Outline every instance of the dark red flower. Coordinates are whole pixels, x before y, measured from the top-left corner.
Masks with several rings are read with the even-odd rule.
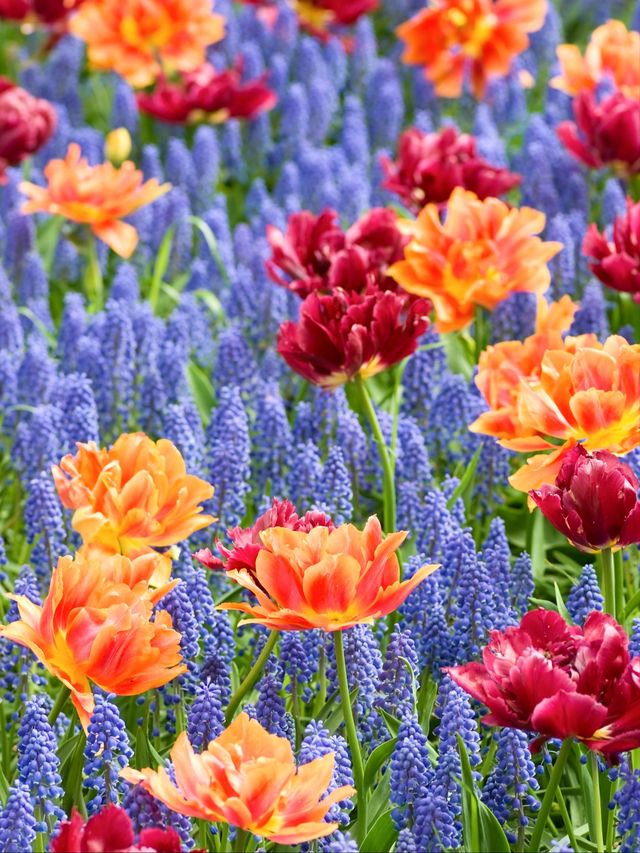
[[[333,23],[345,26],[351,25],[364,15],[375,10],[379,5],[378,0],[312,0],[312,5],[316,6],[320,9],[325,9],[333,14]]]
[[[252,527],[248,528],[235,527],[228,530],[227,534],[232,542],[232,547],[227,549],[218,538],[216,546],[223,559],[215,557],[209,549],[203,549],[195,553],[194,557],[206,567],[210,569],[238,570],[245,569],[251,572],[255,571],[257,555],[263,546],[260,535],[262,531],[274,527],[282,527],[307,533],[314,527],[323,526],[333,530],[335,525],[328,516],[317,510],[308,512],[300,518],[295,507],[290,501],[274,498],[271,507],[258,518]]]
[[[627,197],[627,211],[615,219],[613,227],[613,242],[609,241],[604,233],[600,233],[596,225],[591,224],[585,236],[582,248],[583,253],[591,259],[590,268],[597,278],[607,286],[615,290],[632,294],[635,301],[640,303],[640,202],[635,204]]]
[[[85,823],[81,815],[74,809],[70,820],[61,822],[54,837],[49,844],[51,853],[114,853],[138,853],[142,851],[157,851],[157,853],[180,853],[181,849],[180,837],[174,829],[149,828],[140,832],[139,843],[135,844],[134,830],[131,820],[125,810],[115,805],[108,805],[92,817]]]
[[[264,111],[272,109],[277,100],[276,95],[266,84],[267,74],[247,82],[242,82],[242,64],[239,60],[233,68],[218,72],[211,64],[205,64],[195,71],[183,74],[179,82],[173,83],[164,78],[159,81],[151,93],[140,93],[137,97],[139,109],[167,123],[182,123],[203,120],[225,120],[229,118],[253,118]]]
[[[605,450],[589,453],[579,443],[566,453],[554,485],[544,485],[539,489],[530,492],[530,496],[550,522],[580,550],[594,552],[611,547],[618,548],[640,543],[640,501],[638,497],[639,482],[631,468],[616,456]]]
[[[549,738],[579,738],[590,749],[600,752],[615,762],[620,752],[640,747],[640,657],[629,659],[627,633],[611,616],[595,611],[587,617],[583,629],[568,625],[557,612],[538,609],[525,614],[519,626],[491,632],[489,644],[482,650],[483,663],[473,662],[445,670],[465,691],[488,707],[490,712],[482,721],[489,725],[505,726],[539,734],[531,747],[535,750]]]
[[[361,292],[371,285],[383,289],[396,289],[396,283],[386,275],[387,268],[404,257],[404,248],[410,240],[399,230],[395,213],[386,208],[375,208],[364,215],[345,232],[337,224],[337,212],[327,208],[318,217],[306,210],[289,216],[286,233],[273,226],[268,226],[267,235],[273,254],[266,264],[267,271],[275,282],[304,298],[314,292],[330,292],[336,288]]]
[[[45,100],[33,97],[27,91],[0,77],[0,184],[6,182],[6,167],[19,165],[25,158],[40,149],[50,138],[56,126],[56,113],[51,104]]]
[[[384,188],[396,193],[410,210],[418,214],[427,203],[446,204],[454,189],[459,186],[474,193],[481,199],[500,196],[519,184],[521,177],[503,168],[493,166],[477,154],[475,138],[467,134],[460,134],[455,128],[447,127],[436,133],[425,133],[414,127],[401,134],[396,162],[382,156],[381,161],[385,174]]]
[[[335,388],[359,376],[366,379],[397,363],[414,352],[421,336],[428,328],[431,305],[428,300],[417,299],[406,294],[369,287],[364,293],[346,291],[339,288],[327,294],[312,293],[303,301],[298,322],[286,322],[281,326],[278,337],[278,351],[293,370],[312,383],[327,388]]]
[[[611,164],[627,176],[640,172],[640,102],[617,92],[605,98],[599,103],[593,91],[586,91],[575,97],[573,103],[575,122],[562,122],[557,128],[557,135],[571,154],[589,167],[595,169]]]
[[[0,19],[22,20],[28,17],[33,17],[48,26],[58,25],[65,21],[71,12],[78,8],[84,0],[0,0]]]

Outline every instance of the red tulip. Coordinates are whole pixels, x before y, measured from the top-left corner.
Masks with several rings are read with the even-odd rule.
[[[51,104],[45,100],[33,97],[27,91],[0,77],[0,184],[6,182],[5,168],[19,165],[26,157],[40,149],[50,138],[56,126],[56,114]]]
[[[357,377],[368,378],[399,362],[414,352],[421,336],[429,326],[430,301],[391,291],[381,291],[371,285],[363,293],[349,292],[339,288],[328,294],[311,293],[303,302],[298,322],[287,322],[281,326],[278,337],[278,351],[293,370],[309,381],[326,388],[335,388]]]
[[[275,93],[266,85],[266,74],[249,82],[241,82],[242,63],[237,61],[233,68],[218,72],[211,64],[205,64],[195,71],[183,74],[179,82],[173,83],[162,77],[151,93],[140,93],[137,97],[139,109],[168,123],[194,122],[202,119],[223,121],[229,118],[253,118],[264,111],[272,109],[277,100]]]
[[[334,22],[341,25],[350,25],[356,22],[359,18],[368,13],[375,10],[378,6],[378,0],[315,0],[314,5],[321,9],[325,9],[332,13]]]
[[[304,516],[300,517],[291,501],[274,498],[271,507],[257,519],[253,526],[249,528],[236,527],[228,530],[227,534],[233,543],[231,548],[226,548],[218,538],[216,545],[224,560],[215,557],[209,549],[203,549],[195,553],[194,557],[206,567],[210,569],[238,570],[245,569],[255,573],[256,559],[263,546],[260,534],[265,530],[274,527],[282,527],[297,531],[307,532],[317,526],[324,526],[331,530],[335,529],[332,520],[322,512],[315,510],[307,512]]]
[[[617,92],[607,97],[599,103],[593,92],[588,91],[578,94],[573,103],[576,122],[562,122],[557,129],[557,135],[573,156],[591,168],[598,168],[610,164],[618,168],[623,174],[632,175],[640,172],[640,102]]]
[[[620,752],[640,747],[640,656],[630,659],[626,632],[611,616],[595,611],[588,616],[583,628],[568,625],[557,612],[537,609],[525,615],[519,626],[491,632],[489,644],[482,651],[483,663],[474,662],[444,670],[467,692],[489,708],[490,713],[483,718],[483,723],[535,732],[539,735],[531,746],[535,750],[545,741],[552,738],[578,738],[588,747],[616,761]]]
[[[268,273],[275,282],[304,298],[313,292],[333,290],[338,287],[348,291],[364,291],[370,284],[382,289],[395,289],[395,282],[386,275],[387,267],[403,258],[408,239],[399,229],[395,212],[384,208],[374,208],[363,216],[345,232],[337,224],[337,213],[329,208],[316,216],[307,211],[291,214],[285,233],[273,226],[268,226],[267,234],[273,253],[266,265]]]
[[[630,467],[608,451],[594,451],[591,455],[580,443],[566,453],[554,485],[546,485],[530,492],[530,496],[552,524],[580,550],[594,552],[610,547],[619,548],[640,543],[640,501],[638,497],[639,481]]]
[[[415,127],[405,131],[400,138],[396,163],[384,156],[381,161],[385,174],[383,187],[399,195],[407,207],[417,214],[427,203],[446,204],[454,189],[459,186],[473,192],[481,199],[500,196],[520,183],[520,176],[505,169],[493,166],[476,153],[476,140],[468,134],[460,134],[455,128],[447,127],[437,133],[424,133]]]
[[[640,203],[633,204],[631,199],[627,197],[627,209],[625,213],[617,217],[613,226],[613,242],[609,241],[604,233],[600,233],[596,225],[591,224],[585,236],[582,248],[583,253],[591,259],[590,268],[599,280],[612,289],[632,294],[635,301],[640,303]]]
[[[61,23],[68,17],[70,13],[80,6],[83,0],[0,0],[0,19],[22,20],[29,16],[33,16],[43,23],[50,26]]]
[[[128,815],[123,809],[109,804],[85,823],[81,815],[74,809],[70,820],[62,822],[50,844],[50,853],[82,853],[82,851],[94,851],[94,853],[136,853],[144,851],[157,851],[157,853],[180,853],[182,848],[179,834],[172,828],[149,828],[141,831],[138,844],[135,844],[133,825]]]

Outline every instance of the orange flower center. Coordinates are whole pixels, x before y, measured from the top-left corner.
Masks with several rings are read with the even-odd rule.
[[[475,2],[461,3],[459,7],[448,10],[445,16],[455,32],[454,44],[458,44],[463,54],[472,59],[480,57],[486,44],[490,39],[497,23],[497,17],[493,14],[479,14]]]
[[[171,39],[175,32],[175,23],[166,11],[162,10],[160,14],[150,19],[146,18],[141,20],[132,15],[124,16],[120,25],[120,33],[124,41],[133,48],[147,50],[151,47],[158,49],[164,47]]]
[[[464,242],[453,247],[443,273],[445,289],[462,303],[471,300],[473,286],[479,282],[499,282],[503,276],[498,266],[498,260],[495,249],[491,242],[482,239],[474,241]]]

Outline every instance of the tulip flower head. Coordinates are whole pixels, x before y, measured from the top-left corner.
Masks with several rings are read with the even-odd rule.
[[[277,350],[290,367],[309,382],[328,389],[334,389],[356,378],[367,379],[402,361],[416,350],[419,340],[429,327],[430,301],[391,291],[381,291],[371,285],[362,293],[339,288],[327,294],[312,293],[302,303],[298,322],[288,321],[279,328]]]
[[[296,212],[290,216],[285,233],[270,224],[267,229],[267,236],[273,253],[266,265],[268,273],[276,283],[290,290],[303,298],[314,292],[331,292],[338,288],[348,291],[364,292],[368,286],[375,286],[381,290],[396,289],[396,283],[385,274],[389,266],[402,258],[408,239],[399,229],[397,217],[393,211],[382,208],[374,208],[365,214],[344,232],[337,222],[338,213],[328,208],[317,216],[307,211]]]
[[[29,198],[22,207],[22,213],[45,213],[61,216],[72,222],[89,226],[95,237],[105,242],[115,253],[126,259],[133,254],[138,242],[138,234],[134,226],[122,220],[126,217],[170,191],[171,184],[160,185],[155,178],[143,183],[143,174],[128,160],[118,169],[108,162],[95,166],[90,166],[87,160],[81,156],[80,147],[73,142],[69,147],[65,158],[50,160],[43,171],[48,184],[43,187],[27,182],[20,183],[20,190]]]
[[[513,59],[527,48],[529,43],[528,35],[540,29],[544,22],[547,6],[546,0],[432,0],[427,7],[397,29],[398,36],[406,45],[402,59],[407,63],[423,66],[425,75],[439,96],[455,98],[461,95],[466,77],[476,98],[483,98],[488,81],[493,77],[506,75],[510,71]]]
[[[574,98],[573,106],[575,122],[569,121],[561,122],[556,129],[557,135],[570,153],[589,168],[598,169],[609,165],[626,178],[640,173],[640,100],[628,97],[618,91],[598,101],[595,92],[583,92]]]
[[[512,208],[495,197],[481,200],[473,193],[457,187],[449,200],[445,223],[441,221],[438,205],[428,204],[419,214],[416,221],[403,223],[404,230],[411,236],[411,241],[405,249],[405,258],[386,270],[407,292],[432,300],[436,315],[436,328],[441,332],[458,330],[472,324],[477,306],[492,310],[513,292],[545,293],[550,283],[550,273],[546,263],[563,248],[561,243],[541,240],[537,235],[545,228],[545,217],[543,213],[528,207]]]
[[[481,358],[477,383],[492,411],[481,415],[470,427],[471,431],[496,436],[504,447],[520,452],[544,452],[532,457],[509,481],[515,488],[528,492],[546,483],[553,484],[564,460],[565,453],[578,443],[582,443],[586,451],[607,450],[617,455],[623,455],[640,445],[640,345],[631,345],[621,336],[611,336],[602,344],[592,335],[565,338],[560,347],[546,350],[532,375],[514,373],[504,382],[512,366],[503,358],[509,351],[508,343],[489,350],[487,358]]]
[[[50,28],[55,28],[60,34],[64,33],[69,16],[86,0],[0,0],[0,19],[6,19],[20,21],[27,19],[30,24],[43,25]]]
[[[212,12],[212,0],[86,0],[70,22],[70,32],[87,43],[89,63],[97,70],[114,71],[123,77],[135,88],[145,88],[166,73],[194,71],[206,61],[206,49],[224,37],[224,18]]]
[[[550,85],[573,96],[585,91],[592,91],[604,80],[609,79],[622,94],[629,98],[640,98],[640,32],[630,31],[621,20],[610,20],[594,30],[583,56],[578,46],[571,44],[561,44],[556,50],[562,73],[551,80]]]
[[[373,515],[362,531],[348,523],[332,530],[325,526],[316,526],[307,532],[278,527],[269,528],[261,533],[263,547],[256,556],[254,572],[244,568],[227,571],[227,576],[253,593],[258,600],[257,606],[244,602],[223,604],[220,608],[242,612],[250,616],[241,624],[258,623],[275,630],[307,630],[318,628],[328,632],[338,631],[364,623],[368,624],[398,608],[412,591],[429,575],[437,569],[438,565],[424,565],[407,581],[400,581],[399,564],[395,552],[407,536],[404,532],[392,533],[383,538],[380,522]]]
[[[129,782],[140,785],[175,812],[205,821],[227,823],[279,844],[294,845],[329,835],[338,828],[338,824],[325,821],[326,814],[333,804],[351,796],[355,791],[347,785],[326,794],[332,778],[335,757],[332,752],[297,768],[289,740],[266,732],[259,722],[242,713],[200,754],[195,754],[185,732],[181,733],[170,752],[176,778],[175,785],[164,768],[137,770],[127,768],[120,774]]]
[[[0,77],[0,185],[6,182],[6,168],[17,166],[30,155],[42,148],[50,138],[56,126],[57,118],[54,108],[48,101],[34,97],[5,78]]]
[[[260,536],[263,531],[273,527],[281,527],[306,532],[317,526],[323,526],[332,531],[335,527],[331,519],[323,513],[316,510],[308,511],[304,516],[300,517],[291,501],[274,498],[271,507],[258,518],[251,528],[236,527],[228,530],[227,534],[233,543],[231,548],[226,548],[220,539],[216,540],[216,547],[224,559],[216,558],[209,549],[203,549],[195,553],[194,557],[208,569],[238,570],[243,569],[255,573],[256,559],[258,554],[264,547]]]
[[[154,610],[154,606],[177,582],[171,582],[153,590],[148,579],[154,574],[153,555],[144,555],[133,561],[124,556],[98,557],[94,554],[78,554],[75,559],[69,556],[61,557],[52,574],[49,591],[41,607],[25,596],[9,596],[17,602],[20,619],[0,627],[0,636],[30,649],[45,667],[68,688],[83,727],[87,729],[95,704],[91,688],[91,681],[107,692],[123,695],[136,695],[165,684],[186,671],[180,652],[180,634],[173,630],[171,616],[165,611]]]
[[[640,483],[631,468],[617,457],[607,451],[596,451],[591,455],[579,443],[565,454],[554,485],[546,484],[529,494],[548,520],[579,549],[588,552],[595,552],[608,548],[617,549],[640,543],[640,501],[638,494]]]
[[[590,260],[590,269],[604,285],[614,290],[631,294],[634,300],[640,304],[640,203],[633,204],[631,199],[627,197],[627,210],[616,218],[613,227],[612,240],[608,240],[605,234],[599,232],[597,226],[592,223],[587,231],[583,242],[582,251]]]
[[[531,748],[535,750],[548,739],[575,738],[615,762],[620,753],[640,746],[640,657],[630,658],[628,638],[623,628],[610,616],[597,611],[590,612],[582,628],[568,625],[557,612],[538,609],[525,614],[519,626],[491,632],[489,644],[482,651],[482,662],[472,662],[445,670],[458,685],[490,710],[483,720],[485,724],[519,729],[538,734]]]
[[[132,820],[125,810],[113,804],[109,804],[93,815],[86,822],[74,807],[70,820],[63,821],[58,825],[49,847],[50,853],[81,853],[81,851],[101,851],[105,853],[152,853],[181,853],[182,847],[180,836],[172,827],[163,828],[149,827],[141,830],[136,844]]]
[[[501,196],[520,183],[520,176],[500,167],[493,166],[476,152],[476,140],[468,134],[460,134],[454,127],[448,127],[436,133],[424,133],[416,127],[404,132],[399,139],[397,159],[395,163],[385,156],[381,161],[385,173],[384,188],[397,194],[410,211],[418,214],[426,204],[432,203],[445,206],[456,186],[474,192],[479,199]]]
[[[201,503],[212,497],[214,488],[196,476],[187,474],[183,458],[174,445],[165,438],[155,442],[142,433],[122,434],[110,449],[99,449],[93,441],[86,444],[78,443],[78,452],[64,457],[59,465],[52,468],[57,491],[64,506],[74,511],[72,525],[85,542],[106,553],[122,553],[132,557],[156,548],[171,547],[212,522],[213,518],[202,513]]]

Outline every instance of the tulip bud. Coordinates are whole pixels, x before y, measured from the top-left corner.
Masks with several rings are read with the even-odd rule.
[[[109,160],[116,166],[120,165],[129,158],[132,147],[132,142],[130,134],[126,128],[122,127],[113,130],[108,133],[105,139],[105,157]]]
[[[550,522],[579,549],[588,552],[595,552],[608,548],[616,549],[640,543],[640,501],[638,497],[639,481],[630,467],[608,451],[596,451],[592,454],[588,453],[582,445],[577,445],[566,454],[554,485],[546,485],[530,492],[530,496]]]
[[[49,139],[56,126],[56,114],[51,104],[45,100],[34,97],[24,90],[4,78],[0,78],[0,185],[6,180],[5,171],[7,167],[19,165],[26,157],[40,149]]]

